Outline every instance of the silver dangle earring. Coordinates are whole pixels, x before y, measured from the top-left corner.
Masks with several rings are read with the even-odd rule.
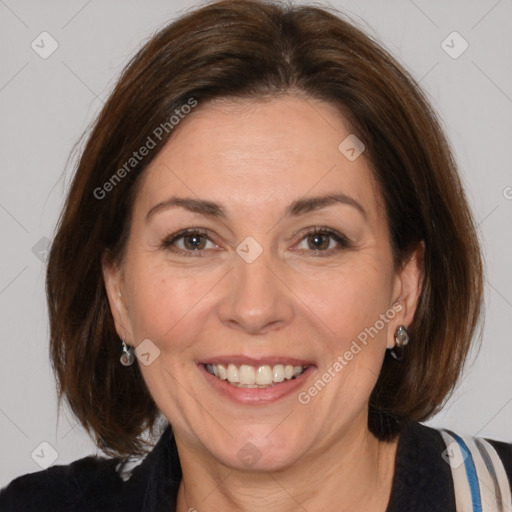
[[[403,347],[407,345],[409,341],[409,334],[407,328],[403,325],[399,325],[396,330],[394,336],[395,341],[395,345],[390,351],[391,356],[398,361],[402,361],[404,357],[404,349]]]
[[[120,361],[123,366],[128,366],[132,365],[135,359],[134,351],[133,347],[129,347],[125,342],[125,337],[122,342],[122,354],[120,357]]]

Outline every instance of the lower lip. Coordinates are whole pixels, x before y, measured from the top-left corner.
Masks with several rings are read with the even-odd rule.
[[[305,380],[315,371],[315,367],[311,365],[299,376],[291,380],[286,380],[266,388],[246,388],[230,385],[227,380],[222,380],[216,377],[207,371],[204,364],[199,364],[198,368],[205,377],[207,381],[213,388],[224,396],[236,402],[243,404],[265,404],[274,402],[291,394],[299,388],[304,385]]]

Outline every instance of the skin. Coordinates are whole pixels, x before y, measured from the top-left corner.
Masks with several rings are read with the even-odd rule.
[[[149,366],[138,363],[153,399],[173,427],[184,474],[178,497],[178,510],[296,511],[304,510],[385,511],[390,496],[398,438],[389,443],[380,442],[368,431],[368,402],[387,349],[393,347],[396,326],[411,324],[420,291],[421,246],[400,270],[394,268],[383,204],[364,154],[351,163],[337,148],[351,132],[332,104],[290,95],[268,100],[221,100],[198,106],[182,123],[148,168],[135,199],[131,228],[124,260],[119,266],[103,263],[104,279],[118,334],[133,346],[148,338],[161,352]],[[278,354],[314,362],[315,368],[299,390],[270,404],[238,404],[216,392],[195,365],[211,357],[234,354],[256,357]],[[358,335],[396,304],[402,308],[307,405],[299,403],[297,393],[308,389],[351,345]],[[351,205],[339,203],[296,217],[283,217],[286,208],[293,200],[335,192],[342,192],[362,204],[366,217]],[[213,218],[176,207],[157,212],[146,221],[147,211],[170,196],[202,198],[220,203],[226,211],[226,219]],[[208,230],[200,250],[193,250],[195,240],[181,238],[168,248],[161,245],[169,236],[189,227]],[[299,233],[314,226],[327,227],[348,237],[351,245],[347,249],[328,236],[319,240]],[[237,245],[251,235],[264,250],[250,265],[236,253]],[[249,441],[256,447],[261,459],[249,468],[236,455]],[[189,252],[185,255],[174,253],[173,248]]]

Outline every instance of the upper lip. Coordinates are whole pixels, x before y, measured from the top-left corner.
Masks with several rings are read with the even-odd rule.
[[[199,362],[204,365],[211,364],[219,364],[226,365],[231,363],[238,366],[243,365],[247,365],[257,367],[265,365],[274,366],[272,365],[280,364],[298,366],[308,366],[313,365],[313,363],[304,359],[294,358],[287,356],[268,356],[256,358],[239,355],[228,355],[224,356],[219,356],[208,358]]]

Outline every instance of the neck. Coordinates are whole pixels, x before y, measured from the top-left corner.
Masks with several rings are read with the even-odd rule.
[[[187,512],[209,510],[236,510],[242,512],[254,512],[264,510],[268,512],[282,512],[340,510],[347,512],[356,512],[370,510],[374,512],[385,512],[390,498],[393,478],[398,437],[388,443],[379,441],[366,429],[352,430],[322,451],[306,454],[294,464],[278,471],[242,471],[230,468],[216,461],[205,461],[177,440],[183,475],[178,494],[177,512]]]

